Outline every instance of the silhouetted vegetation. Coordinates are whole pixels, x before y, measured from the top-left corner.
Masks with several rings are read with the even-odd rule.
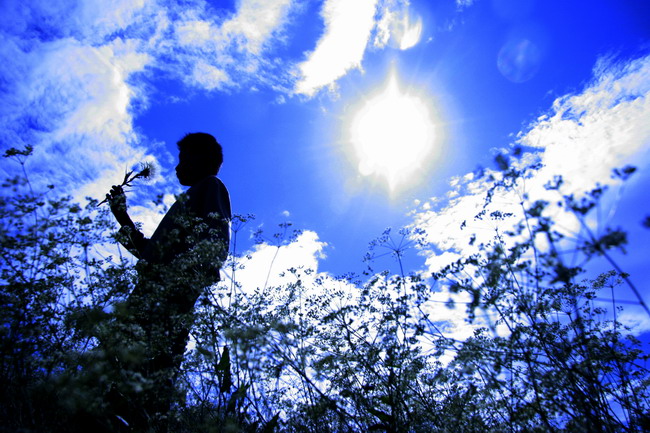
[[[192,432],[537,432],[640,432],[650,430],[647,354],[617,319],[621,306],[613,304],[608,315],[596,296],[625,284],[635,293],[637,289],[611,256],[611,250],[624,247],[627,234],[621,229],[590,231],[588,218],[602,195],[602,187],[580,197],[561,194],[561,177],[548,182],[546,191],[557,192],[557,204],[521,194],[521,217],[516,225],[497,230],[489,243],[477,241],[473,252],[431,275],[404,270],[403,248],[427,248],[425,234],[416,230],[388,231],[370,245],[393,253],[399,272],[374,272],[335,279],[298,267],[285,270],[280,286],[244,287],[237,280],[248,259],[238,251],[237,238],[252,217],[238,216],[233,219],[229,280],[204,290],[198,301],[191,337],[175,387],[171,412],[142,414],[151,431]],[[133,262],[118,249],[109,212],[90,198],[83,207],[51,186],[42,191],[31,187],[25,166],[32,149],[6,151],[5,157],[22,165],[23,173],[4,182],[0,203],[0,320],[0,430],[9,432],[134,431],[123,414],[133,409],[133,400],[156,394],[162,381],[138,374],[144,358],[141,329],[123,317],[122,303],[137,284]],[[433,296],[443,290],[464,296],[466,308],[465,323],[474,330],[468,338],[449,338],[446,323],[435,316]],[[539,167],[518,166],[502,156],[498,172],[484,176],[489,187],[485,209],[500,192],[514,190]],[[578,222],[586,234],[570,239],[557,227],[558,209]],[[280,250],[299,234],[286,224],[268,241]],[[594,258],[603,257],[611,269],[589,278],[584,267]],[[501,221],[506,215],[487,211],[473,217]],[[635,171],[628,166],[615,173],[623,182]],[[563,252],[569,248],[580,258],[569,262]],[[189,272],[176,277],[196,285]]]

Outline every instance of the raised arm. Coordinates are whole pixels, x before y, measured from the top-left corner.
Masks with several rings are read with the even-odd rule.
[[[146,244],[148,240],[144,236],[137,228],[127,212],[126,197],[121,186],[113,186],[110,192],[106,197],[112,212],[121,227],[120,230],[121,235],[119,239],[123,246],[137,258],[141,258]]]

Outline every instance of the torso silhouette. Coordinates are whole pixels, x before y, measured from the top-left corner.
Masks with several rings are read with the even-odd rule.
[[[231,211],[229,195],[227,190],[223,183],[216,176],[208,176],[192,187],[174,203],[162,220],[150,239],[145,238],[141,232],[122,227],[122,231],[130,242],[124,242],[124,246],[137,257],[153,265],[171,264],[174,260],[191,249],[198,243],[205,240],[219,244],[219,251],[216,257],[212,258],[216,267],[227,258],[229,239],[229,227],[228,222],[231,218]],[[207,224],[206,228],[202,230],[197,225],[202,223]]]
[[[133,407],[121,413],[135,426],[146,426],[148,416],[156,413],[163,414],[168,412],[174,391],[174,383],[180,367],[194,317],[194,306],[202,291],[219,280],[219,270],[228,253],[229,227],[231,212],[229,194],[223,183],[216,176],[208,176],[195,184],[173,204],[149,240],[140,232],[127,227],[122,228],[124,246],[140,259],[137,264],[138,282],[124,305],[121,320],[129,331],[123,336],[144,348],[143,356],[137,361],[131,363],[130,369],[151,380],[148,391],[133,395],[127,399]]]

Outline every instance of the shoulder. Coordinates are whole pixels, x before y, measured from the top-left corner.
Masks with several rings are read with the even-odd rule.
[[[221,180],[215,176],[208,176],[193,186],[188,190],[188,195],[193,196],[216,195],[228,194],[227,189]]]
[[[188,194],[190,198],[190,205],[194,210],[200,214],[207,214],[213,212],[217,212],[226,218],[230,218],[230,200],[228,191],[222,181],[215,176],[209,176],[199,182],[188,190]]]
[[[214,190],[223,191],[227,192],[227,189],[225,185],[218,177],[214,176],[210,176],[204,180],[206,184],[207,188],[214,189]]]

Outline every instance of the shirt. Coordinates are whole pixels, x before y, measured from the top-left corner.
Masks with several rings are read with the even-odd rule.
[[[194,185],[185,193],[180,195],[164,217],[150,239],[145,238],[141,232],[124,226],[120,230],[124,235],[123,245],[138,258],[150,264],[170,264],[175,260],[189,252],[203,257],[195,257],[194,263],[198,263],[202,267],[209,267],[217,271],[218,281],[218,269],[227,257],[230,234],[229,222],[232,216],[229,194],[223,182],[215,176],[208,176]],[[199,251],[196,247],[199,245],[210,246]]]

